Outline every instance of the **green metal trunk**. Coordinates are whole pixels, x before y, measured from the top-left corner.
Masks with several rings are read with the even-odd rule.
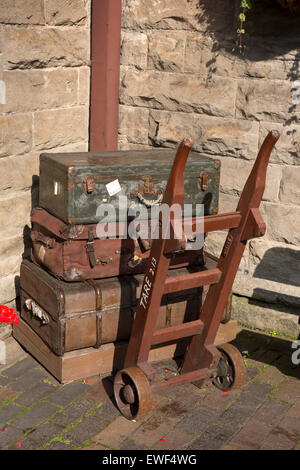
[[[102,216],[97,215],[97,208],[102,204],[112,204],[116,209],[118,221],[124,220],[124,213],[117,211],[120,194],[128,197],[128,207],[136,209],[140,207],[147,208],[148,214],[152,207],[160,204],[169,176],[175,156],[175,149],[152,149],[154,150],[116,151],[93,153],[74,153],[40,154],[40,184],[39,205],[68,224],[89,224],[96,223],[102,220]],[[218,204],[220,173],[220,161],[205,157],[195,152],[190,152],[185,171],[185,204],[192,204],[194,216],[196,209],[196,204],[204,204],[204,215],[216,214],[218,210]]]

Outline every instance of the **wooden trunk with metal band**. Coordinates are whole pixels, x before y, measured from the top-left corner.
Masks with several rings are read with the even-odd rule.
[[[170,149],[153,149],[151,150],[133,150],[123,151],[47,154],[41,154],[40,158],[39,201],[39,206],[43,208],[66,223],[74,225],[87,224],[94,224],[104,219],[111,220],[111,216],[98,211],[99,206],[110,205],[116,210],[116,221],[122,221],[126,218],[133,219],[139,210],[145,209],[145,214],[149,217],[154,206],[160,205],[172,166],[174,151]],[[218,202],[220,175],[220,161],[192,152],[185,173],[185,204],[192,204],[195,211],[197,204],[204,204],[205,215],[218,213]],[[119,195],[127,198],[127,210],[119,210]]]

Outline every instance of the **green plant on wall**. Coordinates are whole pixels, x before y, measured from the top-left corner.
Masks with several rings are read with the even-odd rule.
[[[237,46],[240,52],[243,52],[245,46],[243,42],[243,37],[247,31],[245,26],[247,19],[248,14],[254,7],[258,2],[261,2],[261,0],[240,0],[239,10],[238,17],[238,24],[237,33],[238,35]],[[264,4],[275,5],[280,6],[287,12],[294,16],[300,15],[300,0],[265,0]]]
[[[241,0],[240,7],[240,11],[238,17],[239,22],[239,26],[237,30],[238,38],[238,47],[240,52],[242,52],[244,47],[242,38],[245,33],[245,25],[247,13],[252,7],[252,0]]]

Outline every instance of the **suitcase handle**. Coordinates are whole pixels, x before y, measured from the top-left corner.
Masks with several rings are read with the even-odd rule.
[[[159,205],[162,201],[163,197],[163,193],[159,194],[157,198],[158,199],[152,200],[147,200],[141,193],[137,192],[136,196],[145,206],[149,208],[150,207],[157,205]]]
[[[46,247],[51,249],[54,248],[56,242],[55,239],[48,237],[44,235],[40,232],[33,230],[30,233],[30,237],[33,242],[37,242],[41,243],[46,246]]]

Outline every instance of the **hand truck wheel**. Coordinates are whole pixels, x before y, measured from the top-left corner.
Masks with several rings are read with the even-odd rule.
[[[139,367],[129,367],[119,371],[118,371],[114,379],[114,396],[119,410],[124,417],[130,420],[141,418],[147,415],[151,408],[152,401],[151,398],[150,384],[146,376]]]
[[[218,371],[218,375],[213,379],[212,383],[218,388],[223,391],[226,391],[239,388],[245,383],[246,379],[246,370],[244,362],[242,356],[240,352],[236,347],[228,343],[218,346],[218,348],[222,354],[217,367]]]

